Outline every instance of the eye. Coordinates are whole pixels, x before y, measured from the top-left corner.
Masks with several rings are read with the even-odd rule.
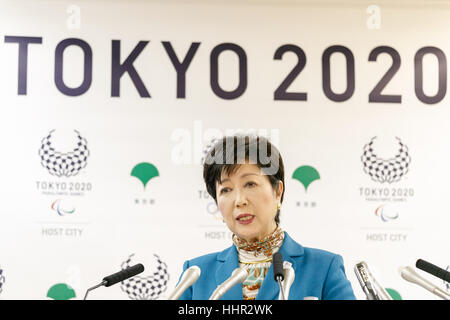
[[[247,182],[246,185],[247,186],[253,187],[256,186],[256,183],[249,181],[251,182]]]
[[[229,188],[225,188],[227,187],[223,188],[220,190],[220,194],[225,193],[227,193],[229,190]]]

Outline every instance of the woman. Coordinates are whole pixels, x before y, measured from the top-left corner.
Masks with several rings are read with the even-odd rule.
[[[180,299],[207,300],[218,285],[227,279],[236,268],[243,267],[247,270],[248,276],[242,284],[236,285],[221,297],[226,300],[252,300],[256,299],[267,300],[279,299],[279,287],[273,276],[272,257],[274,253],[281,252],[284,261],[290,262],[295,272],[295,279],[290,289],[288,298],[292,300],[313,297],[320,299],[355,299],[351,285],[346,277],[342,257],[338,255],[322,250],[303,247],[292,239],[280,226],[280,209],[284,193],[284,168],[282,158],[277,149],[266,139],[262,137],[232,136],[221,139],[210,149],[205,158],[203,175],[207,190],[216,202],[224,222],[233,234],[233,245],[223,251],[206,255],[184,262],[183,271],[194,265],[200,267],[201,275],[194,285],[185,291]]]

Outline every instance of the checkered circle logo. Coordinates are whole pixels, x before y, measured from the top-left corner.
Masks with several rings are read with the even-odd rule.
[[[373,144],[376,137],[373,137],[369,143],[364,146],[364,151],[361,157],[361,160],[363,164],[364,172],[368,174],[371,178],[374,181],[382,183],[386,182],[391,183],[399,181],[402,177],[408,173],[411,160],[408,151],[408,147],[397,137],[399,148],[397,153],[392,159],[383,159],[378,157],[375,152]]]
[[[219,140],[218,138],[212,138],[207,144],[203,150],[202,154],[201,163],[203,164],[205,161],[208,155],[212,150],[212,149]]]
[[[46,168],[50,174],[59,177],[69,177],[77,175],[87,164],[87,159],[89,155],[89,151],[87,147],[87,143],[86,139],[82,137],[78,131],[74,130],[77,135],[77,142],[72,152],[62,153],[55,150],[52,145],[52,136],[55,130],[52,130],[47,136],[43,138],[39,152],[42,166]]]
[[[135,276],[122,282],[121,283],[121,289],[127,294],[130,299],[137,300],[155,300],[159,298],[162,293],[166,291],[169,279],[169,275],[167,271],[167,265],[156,254],[152,255],[156,258],[157,264],[156,271],[152,274],[148,276]],[[126,269],[132,265],[132,258],[135,254],[131,254],[127,260],[123,262],[121,266],[122,270]]]
[[[5,277],[3,273],[3,270],[0,265],[0,293],[2,292],[4,283],[5,283]]]

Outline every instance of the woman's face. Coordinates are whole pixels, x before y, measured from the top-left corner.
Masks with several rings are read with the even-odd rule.
[[[275,217],[277,212],[277,206],[280,201],[283,189],[283,185],[280,180],[278,190],[274,190],[267,176],[262,174],[261,170],[257,165],[245,163],[239,166],[236,171],[229,176],[224,172],[222,172],[221,179],[221,183],[217,182],[216,187],[217,204],[225,222],[230,230],[239,237],[247,241],[260,240],[271,233],[276,229]]]

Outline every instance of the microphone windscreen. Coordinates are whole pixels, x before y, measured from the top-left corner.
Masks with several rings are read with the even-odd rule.
[[[439,267],[424,260],[420,259],[419,258],[416,262],[416,267],[439,278],[448,282],[450,282],[450,273],[447,271]]]
[[[284,280],[283,263],[283,259],[281,253],[277,252],[273,255],[273,265],[274,277],[275,281],[278,281],[278,278],[281,278],[281,280]]]
[[[108,287],[117,283],[123,281],[136,275],[143,272],[145,267],[141,264],[137,264],[128,268],[103,278],[103,280],[107,282],[104,286]]]

